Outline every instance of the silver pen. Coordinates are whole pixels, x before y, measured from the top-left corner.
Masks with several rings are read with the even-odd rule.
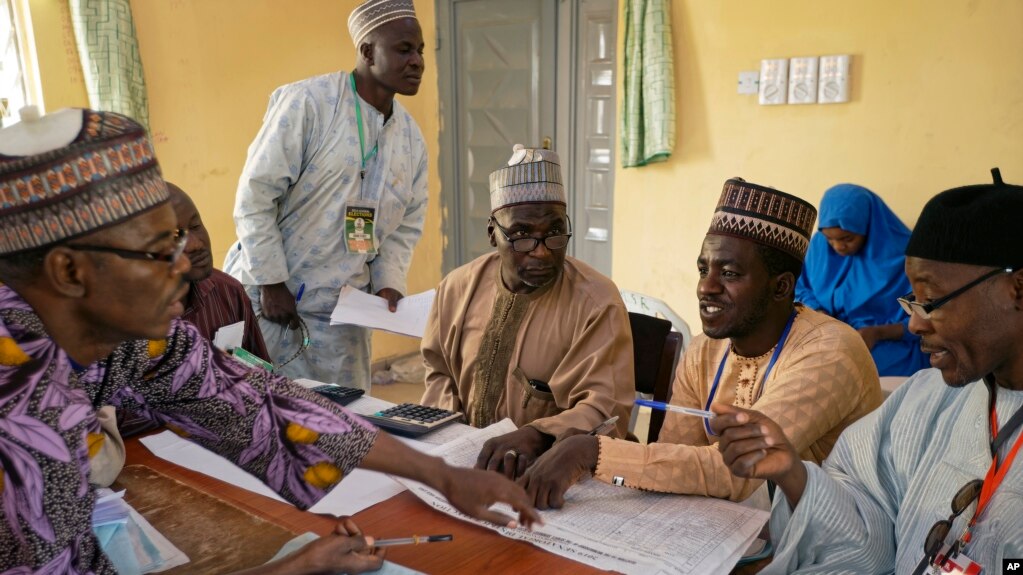
[[[440,542],[453,541],[453,535],[449,534],[445,535],[415,535],[406,538],[384,539],[375,541],[372,546],[375,547],[383,547],[401,545],[415,545],[423,543]]]
[[[614,428],[616,423],[619,418],[618,416],[613,416],[606,420],[597,426],[589,432],[589,435],[594,436],[600,435],[609,431]]]

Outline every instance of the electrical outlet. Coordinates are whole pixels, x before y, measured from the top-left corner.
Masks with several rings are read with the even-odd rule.
[[[741,71],[738,76],[738,89],[737,93],[741,95],[753,95],[758,93],[759,89],[759,71]]]

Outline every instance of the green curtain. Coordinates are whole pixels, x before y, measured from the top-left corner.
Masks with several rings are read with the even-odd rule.
[[[149,124],[148,99],[129,0],[69,0],[71,16],[91,107],[100,110],[117,112],[133,118],[148,129]]]
[[[670,0],[626,0],[625,16],[624,97],[621,131],[623,167],[635,167],[666,160],[672,153],[675,143],[675,85],[674,80]]]

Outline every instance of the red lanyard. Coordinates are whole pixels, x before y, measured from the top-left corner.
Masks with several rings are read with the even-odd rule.
[[[986,475],[981,491],[977,508],[962,538],[964,542],[969,542],[971,537],[972,529],[979,519],[994,493],[1006,475],[1023,443],[1023,432],[1017,439],[1001,464],[999,464],[997,450],[1005,442],[1020,425],[1022,420],[1023,406],[1010,419],[1005,428],[999,432],[996,408],[996,386],[993,382],[988,385],[991,396],[989,421],[992,440],[992,462]]]

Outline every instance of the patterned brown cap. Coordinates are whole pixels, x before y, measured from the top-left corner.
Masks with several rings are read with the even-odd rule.
[[[778,190],[757,185],[737,178],[726,181],[707,235],[724,235],[746,239],[775,248],[793,256],[800,261],[804,260],[818,211],[807,201]]]
[[[73,142],[60,148],[28,156],[0,156],[0,256],[38,248],[80,236],[121,222],[159,205],[170,198],[152,147],[143,127],[124,115],[83,109],[82,129]]]

